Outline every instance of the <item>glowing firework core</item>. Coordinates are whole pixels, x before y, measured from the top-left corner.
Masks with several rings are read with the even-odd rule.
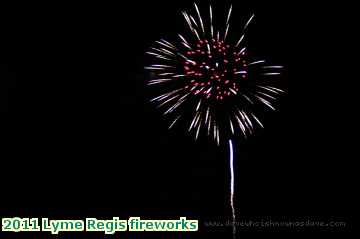
[[[187,86],[194,95],[202,94],[207,99],[223,100],[225,97],[238,94],[239,88],[239,84],[247,77],[247,62],[245,58],[246,53],[244,48],[241,52],[237,52],[231,47],[220,40],[212,39],[211,41],[205,40],[199,40],[193,50],[187,51],[186,55],[192,59],[191,61],[187,60],[184,64],[184,69],[185,75],[190,76],[193,78]]]

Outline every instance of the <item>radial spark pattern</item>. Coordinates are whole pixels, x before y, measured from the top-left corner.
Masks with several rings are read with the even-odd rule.
[[[273,78],[280,74],[282,66],[274,65],[267,65],[264,59],[255,59],[245,46],[245,31],[255,16],[253,14],[243,26],[239,39],[229,33],[232,6],[229,10],[223,28],[215,29],[213,22],[213,11],[210,5],[205,18],[201,16],[198,6],[194,4],[194,15],[182,12],[188,30],[186,34],[178,34],[178,40],[172,43],[163,39],[156,42],[147,53],[156,58],[157,63],[151,65],[145,68],[152,72],[152,78],[147,84],[152,85],[157,85],[162,94],[151,100],[164,110],[164,114],[171,117],[170,129],[182,118],[188,125],[188,131],[193,132],[196,140],[202,131],[215,140],[218,145],[223,141],[228,140],[229,149],[230,181],[229,200],[232,213],[233,227],[233,237],[236,238],[236,216],[234,204],[234,149],[232,139],[236,134],[240,134],[245,138],[253,133],[256,127],[264,127],[255,114],[256,105],[262,105],[271,110],[275,110],[273,103],[283,91],[273,86]]]
[[[240,133],[244,138],[252,134],[257,127],[264,127],[254,113],[255,105],[263,105],[271,110],[275,110],[273,103],[278,97],[282,90],[273,86],[273,80],[269,80],[269,77],[275,77],[280,74],[282,66],[266,65],[265,60],[253,58],[245,45],[245,37],[246,29],[253,20],[254,14],[245,23],[243,28],[233,34],[229,33],[232,8],[231,6],[226,18],[219,21],[225,23],[223,28],[215,29],[213,22],[213,11],[211,5],[202,17],[198,7],[195,3],[193,14],[182,12],[187,30],[186,32],[178,35],[178,40],[171,42],[164,39],[155,42],[147,53],[156,59],[156,63],[144,67],[152,72],[152,78],[147,85],[157,85],[161,94],[151,100],[157,103],[159,108],[163,109],[164,115],[169,115],[171,120],[169,128],[173,127],[180,119],[187,121],[188,131],[193,132],[196,140],[202,131],[212,138],[218,143],[230,139],[234,135]]]

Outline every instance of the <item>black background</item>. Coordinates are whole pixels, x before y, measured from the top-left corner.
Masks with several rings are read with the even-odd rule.
[[[146,61],[144,53],[154,41],[161,37],[174,34],[183,23],[180,10],[192,8],[191,1],[165,2],[149,1],[75,3],[26,3],[1,6],[0,88],[1,125],[0,129],[1,149],[1,217],[51,217],[55,219],[95,217],[101,218],[138,216],[163,219],[184,216],[200,220],[200,233],[167,233],[173,238],[205,238],[211,235],[231,237],[231,228],[205,228],[203,221],[228,221],[231,214],[228,204],[228,150],[225,144],[219,147],[208,141],[196,142],[183,132],[167,130],[167,122],[150,102],[146,84],[147,75],[143,68]],[[355,109],[351,104],[356,97],[350,93],[354,86],[354,78],[348,70],[350,64],[345,55],[346,51],[348,20],[343,18],[347,9],[334,3],[315,3],[300,1],[246,1],[234,3],[234,26],[241,27],[244,21],[253,11],[256,15],[249,36],[252,49],[261,56],[266,56],[285,67],[282,83],[288,93],[280,101],[278,112],[266,114],[265,129],[247,142],[239,140],[236,145],[236,204],[239,218],[245,220],[270,218],[274,220],[295,220],[304,219],[347,222],[346,228],[278,229],[242,229],[241,234],[265,231],[275,233],[279,231],[342,232],[350,231],[351,225],[353,178],[350,168],[356,157],[350,154]],[[77,234],[67,232],[66,238],[76,238],[80,235],[97,238],[104,238],[100,233]],[[213,5],[221,9],[228,6],[229,2],[217,2]],[[200,10],[207,7],[208,1],[200,1]],[[162,235],[146,233],[140,236],[147,238]],[[20,234],[6,234],[7,238],[18,238]],[[118,236],[126,235],[135,239],[137,235],[124,233]],[[23,233],[24,237],[36,235]],[[45,232],[41,238],[48,238]]]

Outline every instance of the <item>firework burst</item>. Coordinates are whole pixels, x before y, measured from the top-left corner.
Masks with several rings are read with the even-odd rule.
[[[231,173],[230,192],[230,202],[233,214],[233,218],[235,222],[235,213],[233,201],[234,189],[233,146],[231,139],[240,136],[246,138],[253,134],[255,130],[263,125],[254,112],[256,105],[262,105],[271,110],[275,110],[273,103],[283,91],[273,86],[268,78],[279,76],[282,66],[278,65],[267,65],[265,60],[253,57],[245,46],[245,34],[248,27],[254,18],[252,14],[245,23],[237,38],[230,36],[230,23],[232,11],[232,6],[229,8],[222,28],[217,29],[213,23],[213,10],[210,4],[205,15],[201,15],[198,6],[194,3],[193,13],[182,12],[187,30],[184,35],[179,33],[177,41],[170,42],[164,39],[155,42],[154,46],[149,49],[147,53],[156,59],[156,63],[144,68],[152,72],[152,78],[147,85],[156,85],[163,93],[150,100],[157,104],[170,119],[169,129],[182,119],[187,125],[187,129],[197,140],[201,133],[210,137],[219,145],[223,142],[228,142],[230,149],[230,169]]]
[[[279,75],[282,66],[266,65],[265,60],[251,59],[244,43],[245,31],[255,16],[250,17],[243,28],[243,34],[235,41],[228,40],[229,29],[232,7],[229,9],[224,29],[215,32],[211,5],[209,9],[209,27],[205,28],[204,21],[196,4],[195,5],[195,17],[185,11],[181,12],[190,31],[187,38],[180,34],[178,42],[172,43],[163,39],[156,41],[147,53],[160,61],[144,68],[153,72],[155,77],[149,81],[147,85],[160,85],[164,93],[152,99],[160,107],[164,109],[164,115],[173,115],[169,128],[173,127],[186,110],[182,110],[191,106],[194,110],[191,117],[182,117],[188,121],[188,131],[193,132],[196,140],[202,130],[219,144],[221,139],[226,140],[232,135],[241,134],[244,138],[254,133],[254,127],[263,127],[261,121],[257,118],[252,110],[255,104],[262,104],[270,109],[275,110],[273,103],[283,91],[271,85],[270,81],[266,81],[266,77],[273,77]]]

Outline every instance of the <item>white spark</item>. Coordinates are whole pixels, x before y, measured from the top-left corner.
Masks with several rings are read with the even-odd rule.
[[[162,114],[165,115],[169,113],[174,111],[177,107],[183,103],[185,101],[182,99],[180,99],[176,102],[178,103],[176,103],[172,106],[166,111]]]
[[[154,47],[151,47],[151,49],[163,54],[167,55],[165,56],[171,56],[169,57],[177,56],[173,53],[169,53],[165,51],[161,50],[164,48],[159,49]]]
[[[166,65],[157,64],[154,64],[150,66],[157,67],[170,68],[176,68],[174,66]]]
[[[243,94],[239,94],[252,104],[254,104],[253,101],[251,101],[249,97],[246,95],[242,93]]]
[[[242,119],[242,121],[245,125],[247,130],[251,131],[250,132],[251,135],[252,131],[251,130],[252,126],[251,122],[247,120],[243,112],[238,109],[238,113],[239,113]]]
[[[246,50],[246,47],[243,47],[239,52],[238,54],[240,54]]]
[[[229,121],[232,134],[234,134],[234,129],[231,118],[229,118]]]
[[[212,87],[211,87],[204,93],[208,94],[212,89]]]
[[[196,120],[194,124],[194,127],[198,125],[198,124],[201,120],[200,121],[201,117],[201,112],[198,112],[198,115]],[[200,125],[200,124],[199,123],[199,125]]]
[[[197,118],[199,112],[197,112],[194,117],[188,130],[188,131],[192,131],[190,130],[192,129]]]
[[[194,18],[190,15],[189,14],[190,18],[195,25],[197,28],[198,26]]]
[[[173,111],[182,104],[185,100],[185,98],[191,93],[188,93],[184,95],[180,98],[179,99],[176,103],[165,112],[164,113],[163,115],[165,115]]]
[[[190,20],[189,17],[186,12],[183,11],[182,13],[186,21],[187,22],[190,29],[195,35],[198,39],[199,41],[200,39],[200,38],[196,30],[196,29],[193,28]]]
[[[169,129],[171,129],[173,126],[177,121],[180,117],[182,115],[180,115],[174,120],[173,121],[168,128]]]
[[[174,80],[175,79],[168,78],[170,79],[158,79],[150,80],[148,84],[149,85],[157,84],[166,82]]]
[[[263,125],[257,117],[252,113],[251,114],[252,116],[259,125],[263,128],[264,128]]]
[[[190,49],[192,49],[186,39],[180,34],[177,35],[182,39],[180,40],[182,40],[184,45]]]
[[[179,56],[183,58],[187,61],[193,64],[197,62],[195,62],[193,61],[187,58],[187,57],[180,53],[178,53]]]
[[[166,49],[162,48],[159,49],[162,50],[164,52],[168,53],[170,55],[175,56],[177,55],[172,52]]]
[[[209,113],[209,107],[207,107],[207,110],[205,118],[205,125],[208,121]]]
[[[224,37],[224,42],[226,38],[228,33],[229,27],[229,25],[227,25]]]
[[[168,48],[172,49],[174,48],[165,43],[161,41],[162,39],[159,41],[154,41],[157,43],[163,46]]]
[[[174,49],[172,50],[177,50],[177,49],[174,45],[167,41],[163,39],[161,39],[168,47]]]
[[[197,140],[199,133],[201,125],[200,123],[197,128],[195,139],[196,140]]]
[[[166,70],[164,68],[158,67],[144,67],[144,69],[151,70]]]
[[[266,61],[262,60],[258,60],[260,61],[255,61],[248,64],[249,65],[247,66],[252,65],[263,63]]]
[[[252,122],[248,116],[248,114],[244,111],[242,111],[243,114],[246,119],[246,120],[250,126],[252,129],[253,127]]]
[[[248,72],[246,71],[238,71],[233,74],[246,74]]]
[[[146,54],[154,55],[155,57],[166,60],[171,61],[172,61],[172,60],[159,54],[151,52],[146,52]]]
[[[196,108],[196,110],[197,112],[200,108],[202,100],[200,99],[198,104]]]
[[[227,26],[229,23],[230,18],[232,10],[232,5],[231,5],[229,10],[228,13],[226,23]]]
[[[239,126],[245,138],[247,138],[245,126],[244,127],[243,123],[239,117],[235,114],[235,118],[237,119]]]
[[[273,87],[269,86],[267,87],[277,91],[281,92],[285,92],[283,90]]]
[[[210,134],[211,124],[211,115],[209,115],[208,128],[207,136],[208,135]]]
[[[269,69],[273,68],[278,69],[283,68],[283,66],[278,66],[274,65],[272,66],[263,66],[262,68],[266,69],[270,68]]]
[[[178,95],[176,95],[167,100],[158,105],[158,107],[160,107],[165,104],[178,97]]]
[[[159,76],[165,76],[170,75],[174,75],[174,73],[166,72],[168,73],[160,73]]]
[[[274,100],[276,100],[276,98],[267,94],[260,91],[255,91],[258,93],[265,96]]]
[[[272,104],[263,98],[259,96],[254,94],[254,96],[258,99],[264,104],[273,110],[275,110],[275,108],[271,105]]]
[[[280,75],[280,73],[276,73],[273,72],[269,73],[262,73],[262,75]]]
[[[234,89],[230,88],[229,89],[235,96],[237,93]]]
[[[178,78],[185,77],[185,75],[181,74],[177,74],[179,75],[174,75],[173,78]]]
[[[244,38],[245,35],[243,34],[240,38],[238,42],[237,42],[235,46],[238,47],[241,42]],[[244,48],[243,47],[243,49],[244,49]]]
[[[210,20],[211,34],[211,38],[213,38],[213,28],[212,17],[213,19],[212,14],[212,9],[211,4],[209,10],[210,8]]]
[[[179,88],[181,89],[177,89],[172,91],[156,97],[150,100],[151,102],[154,101],[161,100],[174,94],[180,91],[181,90],[183,90],[183,88]]]
[[[278,94],[280,93],[275,90],[269,87],[261,86],[262,85],[257,85],[257,87],[261,88],[273,93]]]
[[[195,2],[194,5],[199,18],[200,23],[202,30],[203,33],[205,33],[202,19],[198,8]]]
[[[254,14],[252,14],[252,15],[245,25],[244,27],[244,31],[246,29],[254,17]]]
[[[192,26],[189,18],[186,12],[184,11],[182,11],[182,13],[191,31],[193,31],[193,27]]]
[[[210,46],[211,45],[207,44],[208,53],[211,54],[211,51]]]

